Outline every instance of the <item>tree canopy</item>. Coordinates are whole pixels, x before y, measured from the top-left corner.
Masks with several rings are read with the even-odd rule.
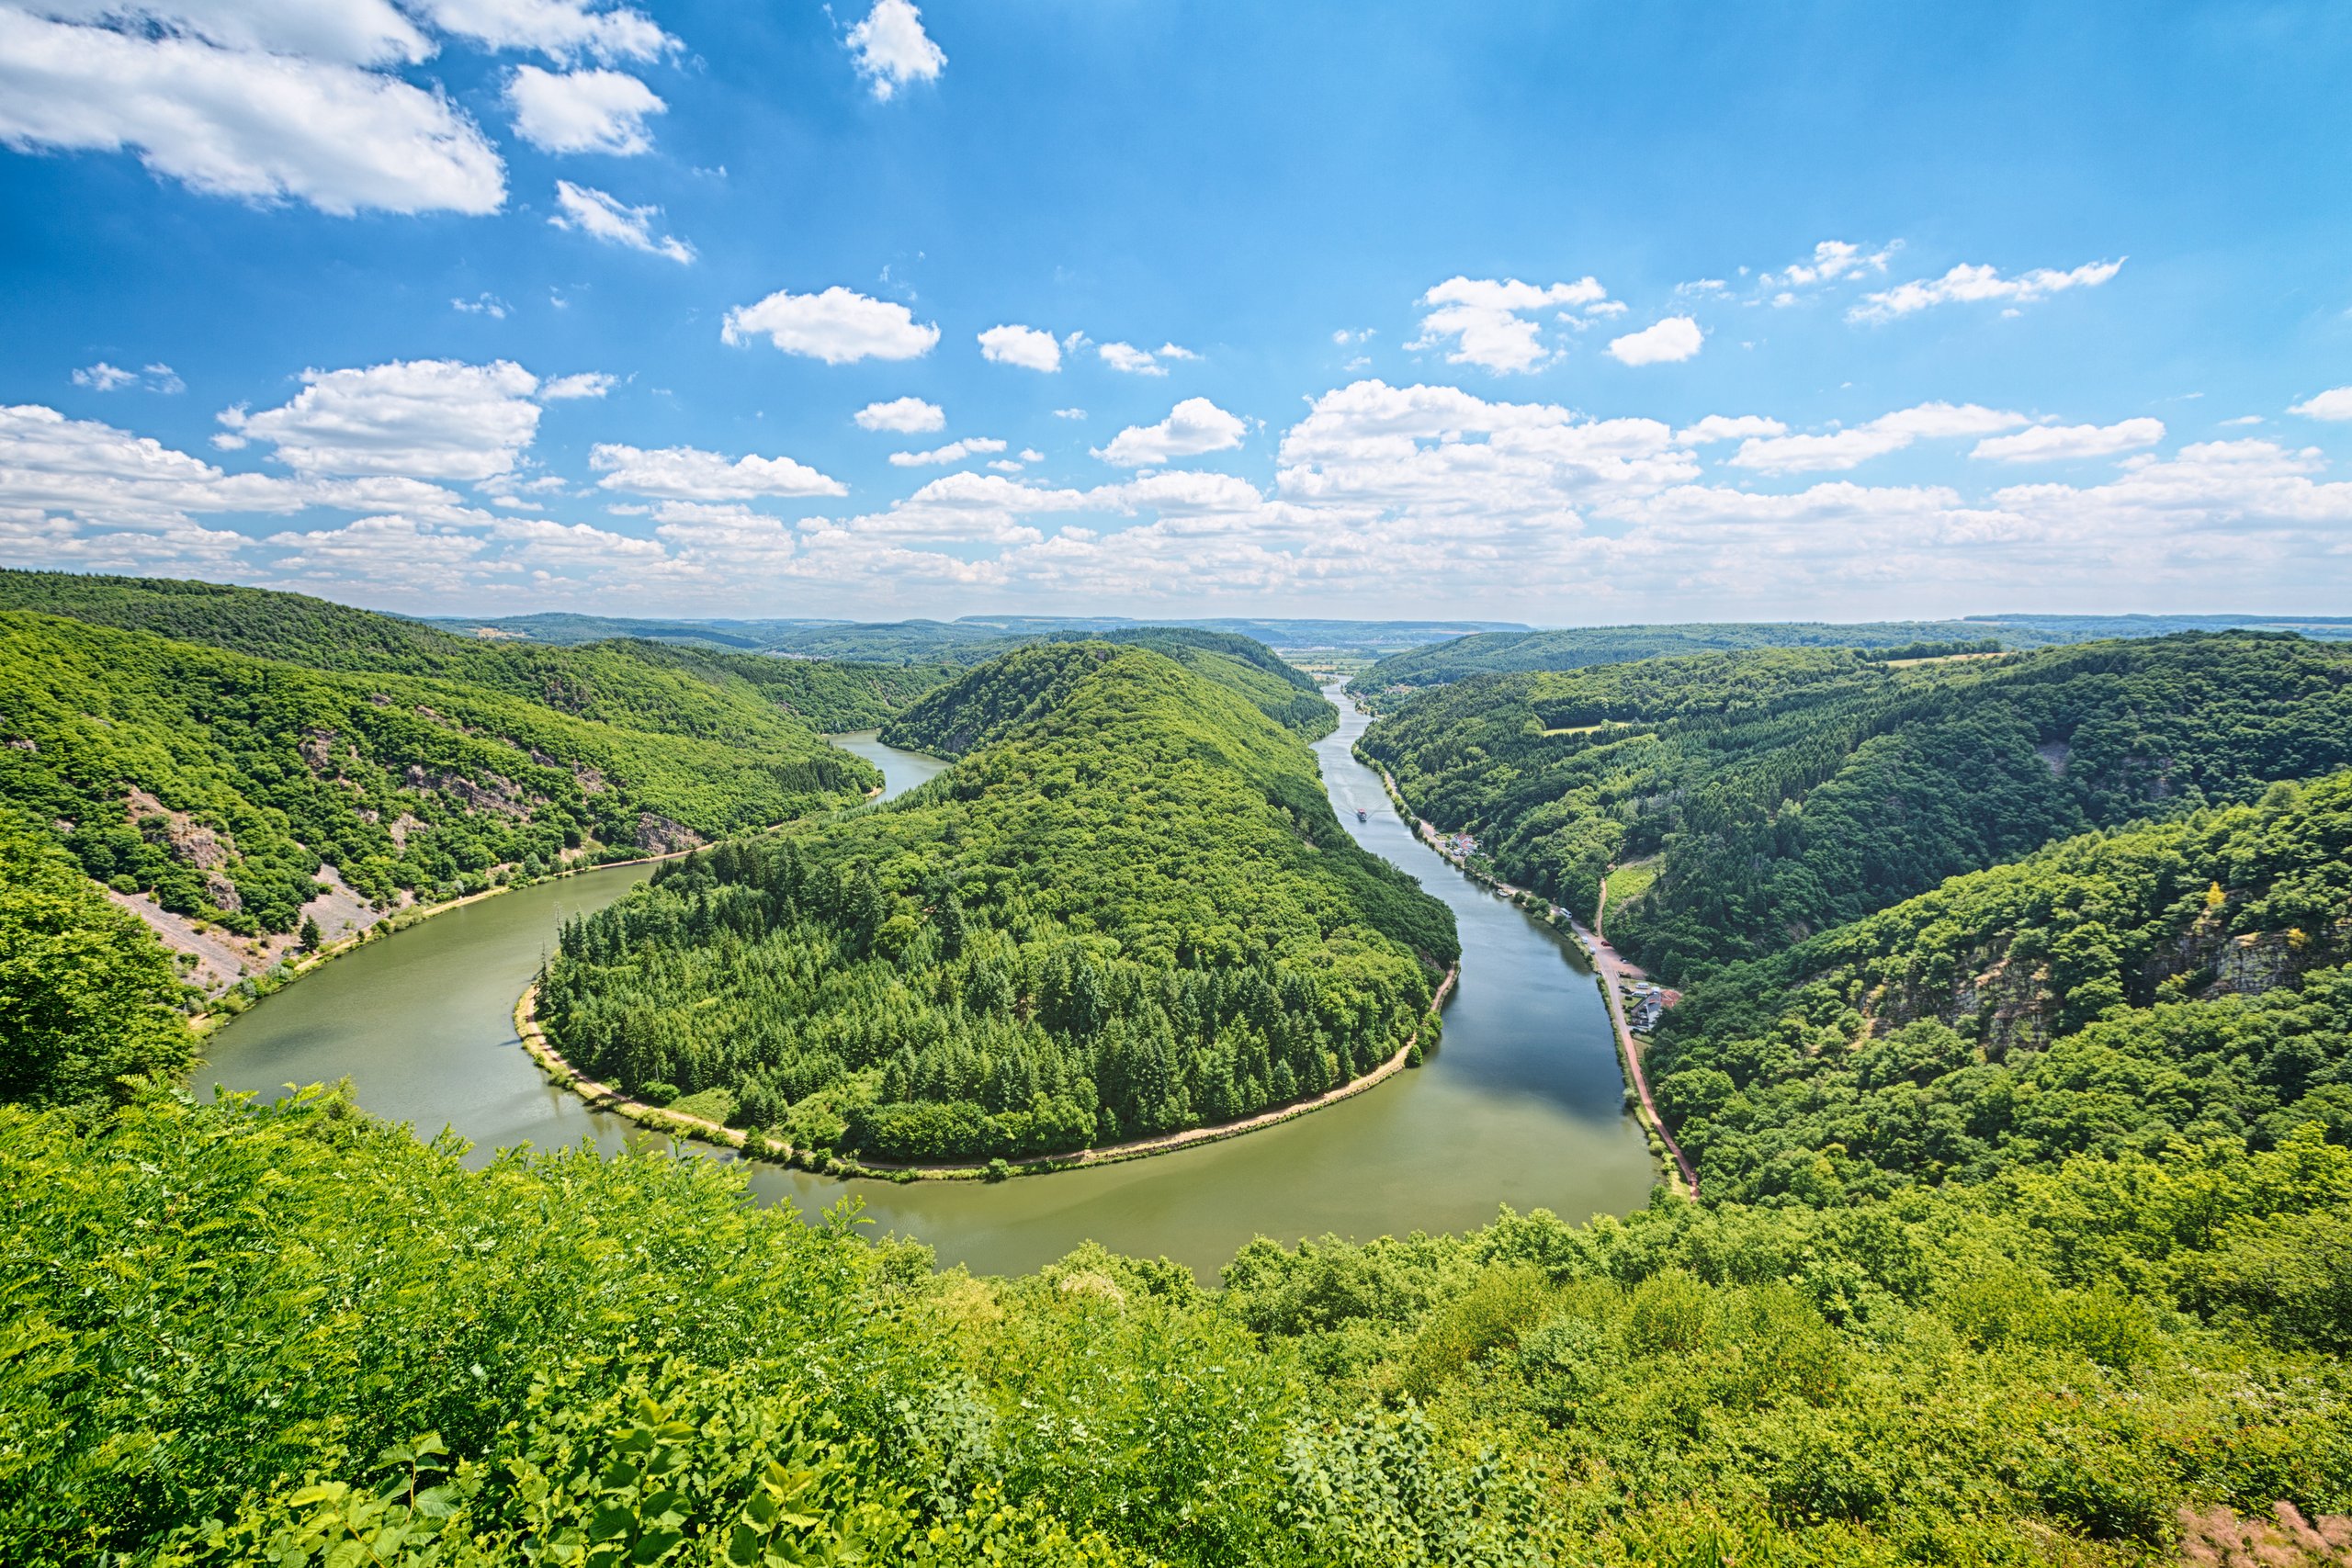
[[[577,1066],[657,1099],[725,1090],[740,1124],[781,1130],[797,1146],[847,1147],[878,1158],[927,1159],[1039,1154],[1227,1121],[1329,1089],[1386,1061],[1421,1027],[1438,974],[1457,953],[1450,913],[1339,829],[1306,747],[1237,691],[1149,649],[1091,642],[1046,644],[1006,655],[915,705],[894,729],[963,760],[921,789],[872,810],[696,854],[606,910],[567,927],[540,995],[548,1035]]]

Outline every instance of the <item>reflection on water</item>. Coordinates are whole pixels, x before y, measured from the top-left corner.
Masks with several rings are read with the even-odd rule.
[[[1122,1252],[1171,1257],[1209,1276],[1251,1236],[1371,1235],[1464,1229],[1492,1220],[1499,1204],[1550,1208],[1574,1220],[1645,1202],[1654,1176],[1643,1138],[1623,1108],[1623,1085],[1600,995],[1570,949],[1508,903],[1472,886],[1411,835],[1350,748],[1366,721],[1351,712],[1340,732],[1315,748],[1341,823],[1367,847],[1403,866],[1456,912],[1464,952],[1462,976],[1446,1017],[1445,1045],[1427,1065],[1340,1104],[1251,1135],[1145,1161],[999,1184],[847,1182],[757,1166],[751,1184],[763,1198],[790,1197],[806,1215],[854,1193],[879,1233],[910,1235],[980,1272],[1032,1269],[1091,1238]],[[351,1077],[360,1104],[429,1135],[447,1126],[474,1144],[474,1162],[518,1142],[550,1147],[588,1140],[605,1151],[662,1142],[548,1086],[519,1047],[510,1013],[564,916],[602,908],[648,874],[635,866],[527,888],[452,911],[334,962],[221,1029],[196,1081],[275,1094],[282,1085]],[[889,795],[912,787],[947,764],[882,746],[868,733],[838,740],[885,769]]]

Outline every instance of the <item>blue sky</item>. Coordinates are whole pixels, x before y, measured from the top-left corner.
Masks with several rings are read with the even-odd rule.
[[[0,195],[8,214],[0,389],[0,561],[246,581],[403,610],[894,615],[993,611],[1483,615],[1558,624],[1750,615],[1853,618],[2001,609],[2341,611],[2352,584],[2351,26],[2334,6],[1150,5],[1109,1],[620,6],[571,0],[0,0]]]

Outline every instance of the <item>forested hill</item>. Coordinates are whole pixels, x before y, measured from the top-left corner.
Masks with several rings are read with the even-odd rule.
[[[1470,829],[1504,877],[1543,890],[1589,920],[1607,866],[1660,856],[1657,877],[1638,902],[1609,910],[1610,935],[1637,960],[1679,978],[1712,964],[1764,954],[1933,886],[1946,876],[2023,856],[2057,837],[2211,803],[2252,799],[2272,780],[2311,777],[2352,763],[2352,647],[2264,634],[2194,635],[1898,667],[1843,650],[1771,650],[1469,680],[1423,695],[1366,732],[1360,750],[1394,773],[1407,798],[1442,827]]]
[[[889,744],[952,759],[1000,739],[1057,711],[1072,689],[1123,646],[1148,648],[1183,665],[1197,678],[1238,695],[1277,722],[1311,739],[1329,732],[1337,724],[1337,712],[1318,694],[1311,680],[1256,643],[1230,635],[1153,628],[1082,641],[1048,641],[1020,649],[966,673],[910,706],[883,730],[882,739]]]
[[[609,909],[567,929],[541,995],[549,1034],[577,1066],[655,1098],[720,1091],[740,1125],[779,1128],[797,1147],[843,1146],[883,1158],[982,1157],[1049,1152],[1233,1119],[1328,1089],[1391,1057],[1421,1028],[1438,976],[1457,952],[1451,914],[1402,873],[1356,846],[1334,819],[1307,747],[1238,694],[1148,649],[1094,643],[1032,647],[978,671],[909,718],[948,727],[960,763],[890,806],[693,856]]]
[[[465,682],[588,719],[753,747],[774,732],[771,706],[823,731],[873,728],[949,672],[938,665],[900,667],[789,660],[639,640],[560,647],[458,637],[422,623],[291,593],[188,581],[0,570],[0,609],[31,610],[162,636],[330,671],[397,673]]]
[[[1655,658],[1775,648],[1845,648],[1940,653],[2035,645],[2051,640],[2021,627],[1993,628],[1965,621],[1839,624],[1816,623],[1724,623],[1638,625],[1479,634],[1395,654],[1376,662],[1349,682],[1349,693],[1371,708],[1394,705],[1397,690],[1440,685],[1481,674],[1569,670]]]
[[[2160,1156],[2173,1140],[2223,1138],[2256,1150],[2278,1147],[2308,1122],[2335,1143],[2352,1143],[2352,773],[2304,785],[2277,784],[2258,804],[2207,810],[2184,820],[2069,840],[2023,861],[1951,880],[1939,889],[1702,983],[1662,1021],[1650,1057],[1660,1102],[1712,1197],[1845,1201],[1917,1182],[1980,1179],[2084,1154]]]
[[[576,852],[619,856],[664,850],[854,801],[878,779],[873,769],[757,701],[710,708],[726,718],[713,738],[690,737],[594,721],[478,684],[384,673],[339,673],[41,615],[0,610],[0,802],[48,829],[88,874],[124,894],[152,893],[162,908],[246,935],[293,931],[327,863],[366,901],[389,902],[405,891],[430,897],[479,888],[493,866],[541,871]],[[649,671],[655,677],[696,686],[692,677]]]

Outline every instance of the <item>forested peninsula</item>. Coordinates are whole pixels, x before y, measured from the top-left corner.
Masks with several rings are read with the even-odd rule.
[[[1458,953],[1448,911],[1340,829],[1304,743],[1263,710],[1291,711],[1290,684],[1213,648],[1177,644],[1184,663],[1145,645],[1042,644],[982,666],[910,708],[888,734],[962,756],[951,771],[888,807],[695,854],[608,909],[567,926],[537,991],[548,1039],[574,1066],[659,1104],[673,1100],[801,1147],[896,1162],[1031,1156],[1232,1121],[1332,1089],[1385,1063],[1427,1027],[1434,986]]]

